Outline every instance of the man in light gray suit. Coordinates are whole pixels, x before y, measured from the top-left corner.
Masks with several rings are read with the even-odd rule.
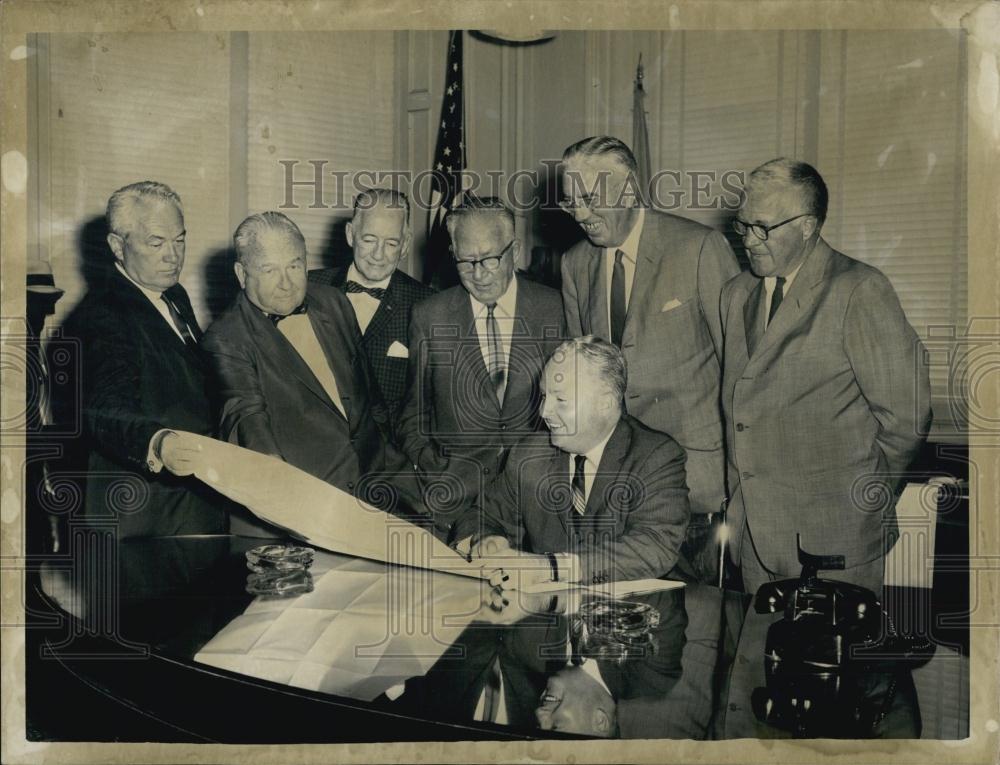
[[[748,179],[735,225],[747,248],[752,268],[725,284],[721,304],[725,341],[723,392],[731,500],[732,556],[741,569],[746,590],[753,593],[764,582],[800,574],[795,535],[800,534],[802,548],[813,554],[845,555],[846,570],[822,574],[872,589],[881,595],[885,554],[895,540],[895,501],[904,483],[905,471],[923,443],[930,423],[929,380],[919,340],[906,318],[891,284],[879,270],[833,250],[819,235],[827,212],[828,189],[817,171],[805,163],[778,158],[754,170]]]
[[[721,378],[721,330],[718,301],[723,284],[740,270],[728,242],[719,232],[690,220],[644,207],[635,181],[637,164],[630,149],[615,137],[596,135],[566,148],[563,157],[563,205],[588,237],[569,250],[562,259],[563,300],[570,337],[593,334],[620,346],[628,367],[627,412],[648,427],[668,434],[685,449],[691,516],[684,553],[699,581],[715,582],[718,557],[710,523],[726,497],[722,418],[719,402]]]

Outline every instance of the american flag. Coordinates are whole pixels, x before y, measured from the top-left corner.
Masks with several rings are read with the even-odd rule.
[[[431,204],[428,223],[428,237],[424,268],[424,282],[440,289],[458,283],[457,273],[449,255],[449,244],[447,232],[443,224],[445,215],[461,192],[461,175],[466,165],[466,150],[464,128],[462,57],[463,59],[463,36],[459,29],[450,32],[445,83],[437,143],[434,155]]]
[[[645,108],[645,92],[643,84],[644,77],[641,53],[637,67],[634,91],[633,118],[633,151],[638,167],[638,174],[637,181],[647,201],[650,193],[651,163],[650,150]]]

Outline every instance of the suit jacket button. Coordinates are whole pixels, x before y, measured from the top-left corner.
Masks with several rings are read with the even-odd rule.
[[[736,431],[739,432],[743,432],[745,428],[744,424],[740,423],[736,423]]]
[[[349,490],[353,491],[354,487],[354,483],[352,482],[348,482],[347,485],[348,490]]]
[[[490,472],[490,468],[488,467],[484,467],[483,469],[483,473],[485,474],[489,474]]]
[[[502,423],[504,424],[501,424],[500,429],[505,431],[507,428],[507,427],[506,423]]]
[[[752,477],[751,473],[747,471],[743,471],[741,474],[741,478],[744,479],[748,479]]]

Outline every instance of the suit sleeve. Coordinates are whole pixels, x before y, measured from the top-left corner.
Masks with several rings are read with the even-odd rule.
[[[698,292],[703,314],[706,318],[715,348],[717,358],[722,359],[722,337],[721,294],[723,285],[740,272],[739,265],[728,242],[722,234],[713,230],[703,241],[698,263]]]
[[[452,541],[459,541],[473,535],[483,537],[492,535],[503,536],[515,547],[521,546],[522,531],[519,515],[519,500],[517,482],[522,472],[520,468],[522,462],[520,457],[516,452],[511,454],[503,471],[494,479],[483,493],[479,501],[461,514],[452,527]]]
[[[202,343],[210,353],[220,389],[222,404],[220,438],[258,452],[283,458],[273,433],[268,410],[251,350],[246,346],[209,331]]]
[[[616,539],[607,538],[601,542],[583,547],[579,552],[581,583],[593,583],[663,577],[677,564],[681,545],[685,538],[690,513],[684,467],[685,457],[683,449],[671,439],[652,451],[643,464],[630,476],[635,483],[609,488],[609,498],[631,494],[631,510],[625,519],[624,532]],[[615,534],[616,529],[609,529],[609,535]]]
[[[879,425],[876,441],[898,493],[903,481],[903,475],[923,444],[931,423],[929,371],[922,362],[923,346],[906,318],[893,288],[883,275],[879,274],[855,286],[847,307],[844,330],[844,347],[860,389]]]
[[[573,258],[572,250],[563,254],[561,265],[562,287],[562,297],[567,337],[571,338],[580,337],[584,334],[580,314],[577,285],[574,280],[574,275],[571,263]]]
[[[171,427],[170,422],[163,422],[145,408],[141,399],[142,358],[134,330],[128,331],[128,325],[110,312],[95,311],[87,316],[85,327],[81,325],[79,333],[70,330],[70,336],[78,335],[84,345],[83,364],[83,423],[98,449],[120,460],[145,468],[150,442],[157,431]]]

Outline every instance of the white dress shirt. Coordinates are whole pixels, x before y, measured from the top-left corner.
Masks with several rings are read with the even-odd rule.
[[[306,312],[287,316],[278,323],[277,328],[289,342],[313,373],[340,412],[346,417],[346,412],[340,398],[336,380]]]
[[[348,292],[347,296],[353,307],[362,335],[364,333],[378,309],[380,302],[368,293],[352,293]],[[347,280],[356,282],[367,288],[374,288],[387,289],[392,275],[381,281],[373,283],[364,278],[352,262],[348,270]]]
[[[600,462],[608,442],[614,432],[614,426],[609,433],[595,446],[585,454],[584,473],[584,480],[585,486],[584,495],[585,501],[589,499],[590,493],[599,468]],[[575,454],[569,453],[568,457],[569,471],[571,482],[575,474]]]
[[[764,277],[765,303],[763,315],[764,327],[766,331],[768,324],[768,318],[773,296],[777,283],[777,276]],[[786,297],[791,287],[792,282],[804,263],[804,258],[794,270],[785,277],[782,300]]]
[[[608,310],[608,327],[611,323],[610,309],[611,305],[611,284],[615,259],[617,250],[622,250],[623,254],[622,262],[624,267],[625,285],[625,305],[627,310],[629,304],[635,273],[639,247],[645,212],[643,207],[639,207],[637,217],[633,227],[626,239],[620,246],[605,248],[605,261],[606,291]]]
[[[494,314],[500,334],[504,369],[509,369],[508,361],[510,352],[511,339],[514,327],[517,292],[517,277],[511,279],[507,290],[497,301]],[[481,351],[485,365],[489,370],[489,361],[490,351],[487,333],[487,325],[488,311],[487,306],[476,299],[470,294],[470,300]]]
[[[140,290],[164,319],[172,331],[184,342],[184,338],[174,323],[166,303],[162,298],[162,291],[151,290],[132,279],[124,269],[119,262],[116,261],[115,266],[121,274]],[[194,334],[188,327],[189,331],[193,338]]]

